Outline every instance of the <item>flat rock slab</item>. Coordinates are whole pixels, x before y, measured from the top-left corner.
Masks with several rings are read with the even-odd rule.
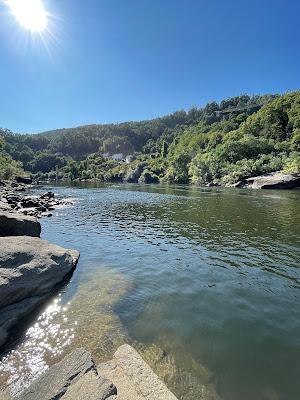
[[[58,400],[56,399],[73,400],[104,400],[116,393],[116,389],[111,382],[98,376],[94,362],[92,361],[90,353],[83,349],[77,349],[67,356],[60,362],[49,368],[48,371],[35,381],[16,398],[19,400]],[[98,390],[93,397],[92,390]],[[94,397],[97,393],[98,397]]]
[[[178,400],[175,396],[158,377],[149,366],[136,351],[135,349],[128,345],[123,345],[118,349],[114,355],[113,360],[107,363],[100,364],[98,367],[99,374],[114,382],[118,390],[117,399],[120,400]]]
[[[41,233],[41,226],[37,219],[33,217],[23,215],[19,213],[13,212],[7,212],[1,211],[0,216],[0,236],[28,236],[39,237]]]
[[[105,400],[107,399],[112,400],[112,396],[116,395],[117,391],[116,387],[107,379],[99,376],[95,371],[89,371],[73,384],[69,388],[66,392],[61,399],[64,400]]]
[[[300,187],[300,174],[295,173],[293,174],[288,174],[280,171],[272,173],[263,175],[246,179],[247,185],[254,189],[290,189]]]
[[[79,257],[79,252],[72,250],[67,250],[36,237],[22,236],[10,236],[8,237],[0,237],[0,347],[4,344],[7,339],[9,330],[22,318],[30,314],[46,297],[50,295],[55,287],[62,282],[75,268]]]

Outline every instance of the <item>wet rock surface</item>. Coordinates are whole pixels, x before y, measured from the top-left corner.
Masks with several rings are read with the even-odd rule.
[[[95,365],[89,353],[83,349],[77,349],[67,356],[60,362],[54,365],[42,376],[32,383],[32,385],[17,397],[18,400],[57,400],[55,399],[74,400],[104,400],[109,398],[117,393],[116,387],[110,381],[103,377],[99,376]]]
[[[111,361],[101,364],[97,368],[94,363],[89,352],[83,349],[77,349],[65,357],[63,360],[52,366],[41,376],[34,381],[30,386],[13,398],[8,389],[3,393],[3,399],[9,400],[13,399],[24,400],[101,400],[177,400],[174,394],[170,392],[166,386],[153,371],[134,348],[128,345],[122,345],[115,353]]]

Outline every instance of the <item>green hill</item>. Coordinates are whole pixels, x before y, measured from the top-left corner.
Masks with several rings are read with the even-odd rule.
[[[63,129],[32,135],[18,135],[6,130],[1,130],[4,141],[1,157],[11,157],[22,165],[25,170],[39,177],[81,179],[119,180],[136,181],[138,177],[143,181],[204,184],[211,183],[233,183],[241,179],[267,172],[283,169],[290,171],[299,171],[300,165],[299,153],[300,145],[300,91],[281,95],[248,96],[243,95],[225,100],[219,103],[213,102],[208,104],[203,108],[192,107],[188,112],[182,110],[160,118],[137,122],[126,122],[118,124],[90,125],[75,128]],[[108,154],[122,153],[123,157],[130,154],[135,159],[129,164],[113,160]]]

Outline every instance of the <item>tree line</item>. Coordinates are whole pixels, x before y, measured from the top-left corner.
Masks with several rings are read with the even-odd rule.
[[[0,129],[0,177],[5,177],[25,171],[40,179],[97,179],[106,181],[129,180],[140,170],[140,178],[145,178],[145,181],[178,183],[213,184],[231,184],[248,177],[277,170],[300,171],[300,91],[279,95],[250,96],[243,95],[224,100],[219,103],[213,101],[202,108],[194,107],[187,111],[181,110],[166,116],[151,120],[116,124],[92,125],[46,132],[39,134],[15,134],[6,129]],[[107,154],[121,153],[125,156],[129,154],[133,155],[133,160],[129,165],[103,156]]]

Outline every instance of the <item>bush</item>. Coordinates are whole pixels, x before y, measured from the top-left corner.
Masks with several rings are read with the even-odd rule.
[[[197,184],[201,184],[208,183],[220,178],[221,172],[221,164],[217,158],[211,153],[206,153],[202,154],[200,153],[195,156],[191,162],[189,170],[189,175],[192,183]]]
[[[283,168],[284,171],[290,173],[299,173],[300,171],[300,156],[298,152],[293,152],[295,153],[291,153],[291,155],[285,160]]]
[[[24,175],[24,171],[21,163],[14,160],[7,154],[3,152],[1,153],[0,154],[0,178],[3,179],[10,179],[18,175]]]
[[[292,151],[300,151],[300,129],[296,129],[293,134],[291,141],[291,145],[290,146]]]

